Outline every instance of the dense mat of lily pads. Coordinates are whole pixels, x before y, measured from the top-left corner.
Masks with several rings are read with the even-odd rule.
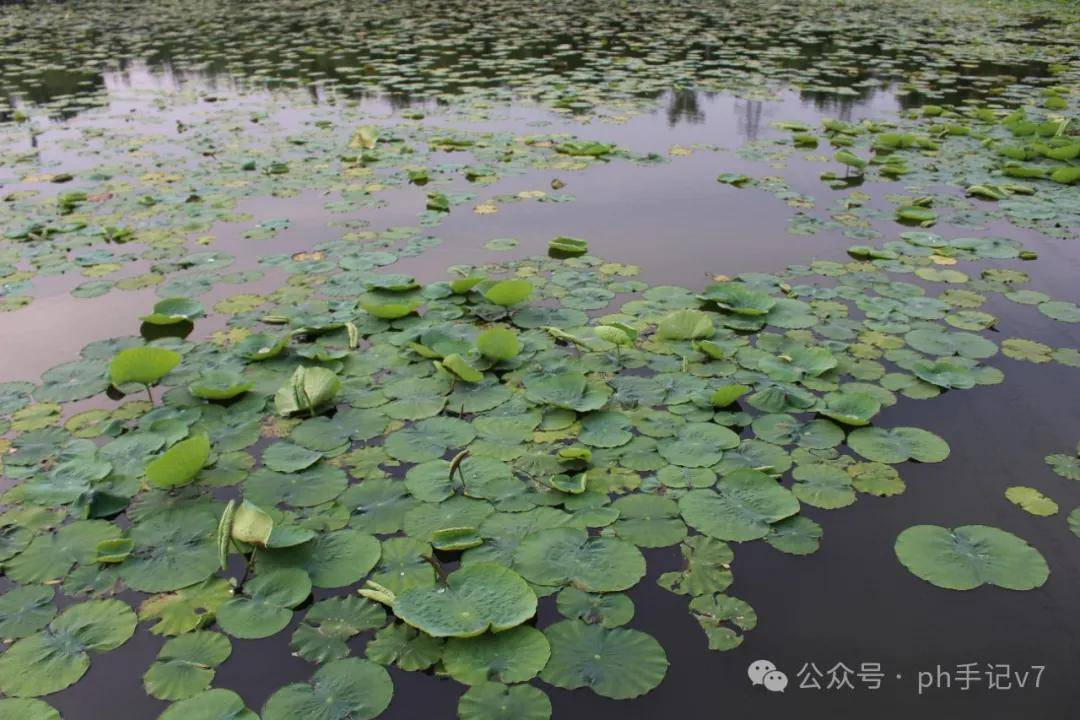
[[[994,220],[1068,239],[1080,225],[1075,48],[1049,43],[965,3],[915,4],[912,12],[950,19],[948,43],[926,44],[923,24],[880,25],[880,15],[841,4],[798,3],[768,38],[834,36],[835,12],[855,23],[824,64],[793,69],[794,45],[764,51],[760,72],[769,81],[842,96],[898,80],[914,109],[881,121],[778,124],[783,136],[742,146],[740,156],[781,167],[792,159],[817,159],[830,188],[853,188],[840,206],[823,209],[768,171],[757,177],[721,172],[719,182],[785,199],[796,236],[837,228],[853,240],[849,255],[776,272],[739,274],[690,288],[646,285],[634,266],[590,255],[584,238],[554,237],[548,257],[449,268],[444,281],[422,284],[390,266],[438,244],[437,227],[451,212],[496,213],[505,202],[573,202],[560,180],[547,189],[479,197],[501,180],[540,168],[568,175],[601,163],[655,164],[716,147],[678,148],[662,158],[605,142],[602,127],[585,137],[448,129],[415,108],[376,124],[355,107],[314,110],[302,133],[287,131],[267,113],[222,105],[192,129],[181,122],[162,153],[158,128],[84,127],[63,143],[89,170],[44,167],[23,142],[39,117],[23,108],[1,129],[6,173],[60,190],[18,189],[4,197],[0,306],[14,313],[34,300],[38,276],[67,279],[76,300],[153,286],[159,298],[129,335],[95,342],[33,383],[0,383],[2,471],[0,637],[13,641],[0,656],[0,715],[57,718],[42,698],[80,682],[97,656],[125,644],[139,625],[168,638],[142,677],[147,694],[170,704],[163,719],[256,718],[238,695],[213,683],[236,644],[280,634],[298,616],[289,647],[314,668],[310,681],[281,687],[257,710],[262,718],[374,718],[390,705],[394,687],[385,667],[440,673],[467,687],[457,711],[465,719],[550,717],[545,685],[627,700],[655,689],[669,669],[664,647],[635,625],[636,606],[627,593],[647,576],[646,551],[665,548],[684,562],[656,582],[681,597],[714,651],[736,648],[759,621],[732,571],[740,542],[764,542],[779,552],[805,556],[820,548],[830,511],[905,492],[904,463],[942,463],[949,455],[948,437],[879,420],[884,407],[1003,382],[995,357],[1080,367],[1080,351],[1020,338],[990,338],[998,319],[983,307],[999,298],[1027,308],[1033,322],[1080,323],[1080,307],[1032,287],[1020,263],[1038,258],[1009,236],[952,237],[933,232],[936,222],[977,229]],[[546,48],[565,84],[512,57],[520,36],[502,32],[486,86],[464,58],[442,75],[425,70],[457,16],[407,14],[379,5],[365,59],[335,60],[338,88],[437,95],[462,117],[487,118],[515,93],[554,111],[613,120],[647,107],[672,83],[749,91],[759,78],[734,59],[746,49],[632,51],[642,31],[625,30],[616,68],[605,44]],[[1003,529],[970,525],[909,527],[896,538],[896,559],[918,578],[947,589],[1040,587],[1051,570],[1037,549]],[[416,226],[375,230],[349,219],[305,253],[259,256],[257,269],[214,247],[214,222],[248,223],[252,246],[289,226],[286,218],[256,218],[237,209],[244,199],[297,196],[315,187],[328,212],[377,211],[397,189],[422,194]],[[289,68],[303,76],[316,69],[307,46],[270,43],[245,71],[255,80]],[[977,63],[1009,65],[1019,37],[1038,81],[964,75]],[[78,31],[17,10],[5,30],[24,42]],[[275,291],[232,294],[208,308],[200,298],[219,285],[248,283],[270,270],[286,278]],[[178,5],[155,15],[127,14],[121,23],[161,22],[175,34],[225,31],[211,14],[195,25],[168,21]],[[1014,486],[1005,499],[1036,515],[1055,516],[1059,506],[1036,487]],[[42,70],[39,44],[3,76],[15,95]],[[184,340],[207,315],[229,319],[206,343]],[[1075,454],[1046,458],[1059,476],[1080,480]],[[893,188],[887,212],[857,187],[863,182]],[[708,44],[699,27],[666,14],[672,32]],[[398,57],[400,33],[418,33],[417,58]],[[117,32],[128,53],[140,55],[143,34]],[[242,22],[263,23],[274,6],[256,4]],[[752,25],[761,13],[748,4],[727,12]],[[555,607],[561,620],[537,623],[541,603]],[[63,96],[50,109],[62,112],[79,104]],[[495,238],[491,250],[513,247],[512,238]],[[896,220],[886,236],[871,221]],[[932,62],[939,74],[904,69]],[[965,33],[994,42],[957,43]],[[1077,508],[1067,526],[1080,535]]]

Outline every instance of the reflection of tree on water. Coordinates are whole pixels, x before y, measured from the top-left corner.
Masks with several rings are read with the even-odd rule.
[[[752,100],[748,99],[740,101],[735,104],[736,113],[738,114],[738,124],[739,132],[750,141],[756,140],[761,129],[763,114],[763,103],[758,100]]]
[[[912,43],[872,15],[872,9],[845,6],[822,13],[796,4],[780,12],[774,4],[748,2],[684,6],[650,2],[617,5],[596,0],[583,0],[554,15],[545,7],[502,0],[480,5],[422,0],[376,3],[335,0],[252,0],[242,6],[229,3],[197,4],[175,0],[123,6],[89,0],[77,5],[12,7],[0,25],[0,39],[7,51],[0,61],[0,95],[12,105],[33,103],[66,117],[105,101],[110,77],[123,77],[128,62],[142,63],[152,75],[150,87],[169,90],[163,78],[213,92],[216,85],[267,90],[304,88],[316,99],[334,94],[361,99],[377,94],[399,109],[420,98],[447,97],[494,86],[532,96],[556,94],[571,107],[612,99],[658,96],[672,86],[667,108],[669,124],[703,122],[699,98],[685,87],[697,84],[754,88],[767,80],[803,87],[804,97],[820,109],[845,117],[875,95],[914,78],[913,89],[899,101],[905,107],[921,101],[954,102],[987,94],[1004,76],[1047,77],[1046,61],[1009,65],[979,57],[959,57],[931,41]],[[934,72],[921,82],[918,73],[927,67]]]
[[[670,93],[666,110],[669,126],[673,127],[682,122],[693,124],[699,124],[705,121],[705,115],[699,104],[698,93],[690,89],[675,89]]]

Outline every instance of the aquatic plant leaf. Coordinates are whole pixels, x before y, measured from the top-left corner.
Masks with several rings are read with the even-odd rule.
[[[349,596],[331,597],[315,603],[307,613],[292,636],[290,644],[296,655],[310,662],[323,663],[345,657],[349,654],[347,640],[363,631],[382,627],[386,622],[386,613],[381,606],[364,598]]]
[[[825,407],[818,411],[823,415],[850,426],[863,426],[869,424],[870,420],[881,410],[881,403],[877,398],[867,393],[847,392],[836,392],[825,394]]]
[[[11,718],[15,720],[62,720],[59,712],[45,702],[40,700],[27,698],[0,698],[0,717]]]
[[[587,687],[599,695],[614,699],[630,699],[647,693],[659,685],[665,676],[668,664],[666,653],[654,637],[637,630],[618,628],[610,629],[576,620],[565,620],[552,624],[543,630],[551,645],[551,659],[541,674],[541,679],[557,687],[568,689]]]
[[[322,458],[323,453],[313,451],[290,442],[276,442],[269,445],[264,449],[261,457],[263,465],[276,472],[289,473],[305,470]]]
[[[484,297],[491,303],[505,307],[515,305],[524,301],[532,294],[534,287],[528,280],[520,279],[512,279],[496,282],[484,291]]]
[[[895,545],[895,552],[901,563],[916,576],[939,587],[955,590],[968,590],[987,584],[1015,590],[1027,590],[1039,587],[1048,579],[1049,569],[1041,554],[1019,537],[999,529],[980,525],[970,525],[950,529],[932,525],[921,525],[908,528],[898,535]]]
[[[156,303],[151,314],[143,316],[139,320],[154,325],[171,325],[186,321],[190,322],[203,316],[205,311],[203,305],[196,300],[189,298],[167,298]]]
[[[800,555],[812,554],[819,549],[823,531],[820,525],[810,518],[801,515],[797,515],[785,519],[773,525],[770,533],[766,536],[765,541],[776,549],[787,554]]]
[[[920,428],[904,427],[886,428],[866,427],[854,430],[847,438],[848,445],[857,453],[868,460],[891,464],[912,460],[925,463],[934,463],[944,461],[949,456],[949,448],[946,442],[936,435]]]
[[[771,525],[795,514],[799,509],[799,502],[791,492],[763,473],[752,469],[739,469],[724,478],[716,485],[716,490],[706,489],[692,490],[679,499],[679,506],[686,524],[702,533],[720,540],[743,541],[764,538],[770,531]]]
[[[747,631],[752,630],[757,625],[757,614],[750,605],[740,599],[720,593],[710,595],[695,596],[689,603],[690,612],[705,632],[710,650],[725,651],[735,648],[743,642],[743,636],[738,630]]]
[[[478,335],[476,341],[477,350],[485,357],[497,361],[505,361],[510,360],[517,356],[521,350],[521,344],[516,333],[506,328],[498,327],[492,327]]]
[[[274,397],[275,406],[278,414],[282,416],[288,416],[302,411],[314,416],[316,410],[328,404],[335,398],[341,387],[341,381],[333,371],[320,367],[298,366],[291,377],[277,392]]]
[[[686,527],[681,518],[678,503],[670,498],[646,494],[635,494],[618,498],[612,505],[619,513],[619,518],[612,526],[617,536],[640,547],[654,548],[671,546],[680,543],[687,535]]]
[[[544,634],[531,626],[523,625],[502,632],[485,634],[469,638],[450,638],[446,643],[442,658],[443,666],[449,675],[463,684],[474,685],[490,681],[507,683],[524,682],[533,678],[547,665],[550,654],[550,646]]]
[[[187,698],[207,690],[215,674],[214,667],[224,662],[231,655],[232,648],[229,639],[218,632],[198,631],[170,639],[163,645],[155,661],[143,676],[144,686],[148,694],[158,699],[174,701]]]
[[[1045,461],[1056,474],[1068,479],[1080,481],[1080,455],[1051,454],[1045,457]]]
[[[1058,504],[1035,488],[1023,486],[1011,486],[1005,490],[1005,497],[1011,502],[1015,504],[1030,514],[1042,517],[1056,515],[1059,509]]]
[[[258,720],[258,716],[246,708],[241,697],[231,690],[215,688],[200,693],[194,696],[171,705],[159,716],[158,720]]]
[[[13,586],[0,596],[0,637],[7,639],[18,639],[36,632],[46,626],[56,616],[56,608],[53,604],[54,588],[50,586],[38,585]]]
[[[856,497],[851,478],[844,469],[833,464],[821,463],[812,463],[797,466],[792,474],[795,481],[791,489],[792,493],[802,502],[812,506],[827,509],[834,509],[848,506],[855,502]]]
[[[395,664],[404,671],[426,670],[440,660],[445,643],[444,639],[436,638],[403,623],[392,623],[378,631],[366,645],[365,650],[367,658],[382,665]]]
[[[658,446],[659,455],[676,466],[694,468],[711,466],[720,461],[725,450],[737,447],[739,443],[738,435],[726,427],[707,422],[690,422],[681,427],[675,437],[661,442]]]
[[[301,568],[308,574],[314,587],[329,588],[343,587],[357,582],[373,568],[379,560],[381,549],[378,540],[371,535],[352,528],[338,530],[319,534],[314,539],[296,546],[278,549],[272,548],[257,553],[257,561],[262,569],[276,569]]]
[[[0,690],[10,697],[35,697],[59,691],[78,681],[90,667],[90,652],[106,652],[124,644],[134,632],[137,620],[134,612],[121,600],[109,599],[105,600],[92,600],[70,606],[50,622],[46,629],[17,641],[0,656]]]
[[[113,385],[119,387],[132,383],[136,383],[147,386],[157,383],[180,363],[181,358],[180,354],[170,350],[153,346],[138,346],[124,349],[115,355],[109,365],[109,378]]]
[[[633,601],[623,593],[589,593],[571,585],[562,589],[557,596],[557,606],[559,613],[568,619],[578,619],[588,623],[597,623],[606,628],[618,627],[627,623],[634,617],[635,609]]]
[[[628,589],[637,583],[645,574],[645,560],[639,550],[631,544],[621,540],[598,536],[590,536],[582,528],[558,527],[539,530],[525,537],[518,547],[514,559],[514,566],[524,578],[535,584],[549,586],[572,585],[589,592],[610,592]]]
[[[231,537],[240,542],[259,545],[265,547],[274,529],[274,521],[266,512],[250,501],[245,500],[235,509],[230,530]]]
[[[658,324],[656,337],[665,340],[693,340],[711,337],[715,332],[712,320],[708,314],[698,310],[684,309],[675,311],[663,317]]]
[[[153,634],[170,635],[180,635],[204,627],[213,621],[218,607],[233,596],[233,588],[227,580],[220,578],[210,578],[202,582],[182,589],[174,593],[154,596],[142,602],[138,611],[139,621],[156,621],[149,629]]]
[[[753,317],[766,315],[776,304],[776,300],[766,293],[753,289],[741,282],[722,282],[709,285],[700,296],[702,300],[714,303],[720,307],[734,314]]]
[[[474,685],[460,697],[458,708],[458,720],[550,720],[552,710],[550,701],[543,691],[533,686],[524,684],[509,686],[494,682],[487,682]]]
[[[536,596],[522,577],[510,569],[491,563],[476,563],[455,571],[448,576],[445,586],[412,588],[397,596],[392,608],[396,616],[410,625],[434,637],[474,637],[490,630],[498,632],[520,625],[536,613]]]
[[[370,661],[356,658],[345,658],[328,663],[315,672],[310,683],[294,683],[277,690],[266,702],[262,711],[262,720],[294,720],[299,717],[308,720],[370,720],[381,714],[389,704],[393,693],[393,682],[383,667]]]
[[[728,544],[705,535],[696,535],[686,538],[680,546],[680,550],[684,565],[680,571],[663,573],[656,582],[662,587],[675,594],[695,596],[724,591],[732,582],[731,564],[735,555]]]
[[[246,379],[241,373],[225,370],[215,370],[200,374],[197,380],[188,385],[188,390],[194,397],[211,400],[225,400],[234,398],[252,389],[255,383]]]
[[[292,616],[291,609],[305,600],[311,592],[312,583],[306,572],[298,568],[282,568],[278,569],[263,569],[243,587],[243,594],[237,595],[222,603],[217,610],[216,617],[218,625],[226,632],[235,637],[245,639],[257,639],[271,636],[285,628]]]
[[[191,482],[205,465],[210,455],[210,443],[207,435],[201,434],[178,442],[161,455],[150,462],[146,467],[146,477],[149,484],[162,489],[170,489],[182,486]]]

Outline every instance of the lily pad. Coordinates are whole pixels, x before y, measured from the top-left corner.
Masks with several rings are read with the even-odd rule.
[[[551,658],[540,678],[554,686],[570,690],[585,687],[602,696],[619,700],[637,697],[654,689],[664,678],[668,664],[664,650],[654,638],[638,630],[619,628],[610,629],[576,620],[563,620],[544,629],[551,647]]]
[[[645,561],[639,550],[625,541],[599,536],[589,536],[585,530],[566,527],[539,530],[525,537],[519,545],[515,556],[514,565],[527,580],[538,585],[555,586],[570,584],[590,592],[610,592],[628,589],[637,583],[645,573]]]
[[[920,428],[904,427],[888,428],[868,427],[855,430],[847,438],[848,445],[858,454],[870,461],[893,464],[913,460],[925,463],[934,463],[944,461],[949,456],[949,448],[945,441],[934,434]]]
[[[490,630],[497,632],[518,626],[533,616],[536,611],[536,596],[520,575],[502,566],[490,563],[476,563],[450,573],[444,586],[412,588],[397,596],[393,604],[393,612],[405,622],[435,637],[474,637]]]
[[[530,626],[519,626],[503,632],[486,634],[471,638],[452,638],[447,641],[443,654],[443,666],[452,678],[467,685],[475,685],[490,681],[507,683],[524,682],[533,678],[547,665],[550,654],[550,647],[544,634]]]
[[[356,658],[345,658],[328,663],[315,672],[310,683],[293,683],[278,690],[267,700],[262,712],[262,720],[295,720],[302,717],[306,720],[370,720],[381,714],[389,704],[393,694],[393,682],[383,667],[370,661]]]
[[[907,528],[896,538],[895,551],[900,562],[919,578],[939,587],[955,590],[969,590],[987,584],[1014,590],[1029,590],[1042,586],[1048,578],[1049,569],[1042,555],[1020,538],[1008,532],[988,526],[972,525],[950,529],[932,525],[920,525]]]

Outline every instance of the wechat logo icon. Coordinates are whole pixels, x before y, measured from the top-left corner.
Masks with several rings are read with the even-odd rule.
[[[785,673],[779,671],[772,662],[765,660],[757,660],[750,665],[748,669],[748,675],[753,685],[762,685],[771,692],[783,692],[788,684],[788,679]]]

